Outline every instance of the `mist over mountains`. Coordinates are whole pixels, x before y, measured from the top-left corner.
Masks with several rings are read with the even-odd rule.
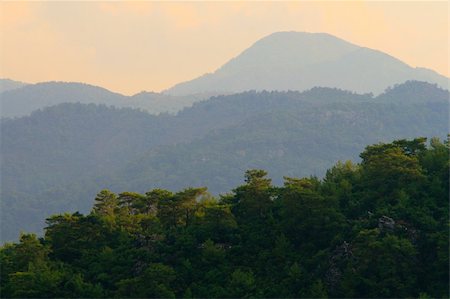
[[[358,159],[358,154],[366,144],[420,136],[445,138],[448,131],[449,92],[428,83],[420,82],[406,82],[377,97],[329,88],[316,88],[303,92],[247,92],[226,96],[219,96],[197,103],[175,115],[153,115],[128,108],[113,108],[102,105],[66,103],[33,112],[30,116],[13,119],[3,119],[1,139],[2,207],[8,207],[7,212],[2,208],[2,238],[7,241],[17,237],[20,230],[39,231],[44,226],[43,219],[50,214],[76,210],[87,212],[96,193],[105,188],[115,191],[128,190],[143,192],[157,187],[177,190],[190,186],[208,186],[213,194],[226,192],[241,181],[243,172],[250,168],[266,168],[276,184],[280,184],[283,175],[298,177],[312,175],[322,176],[329,165],[339,160]]]

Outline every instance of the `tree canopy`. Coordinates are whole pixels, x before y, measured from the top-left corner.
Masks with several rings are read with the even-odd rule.
[[[71,297],[193,298],[280,297],[296,298],[357,297],[388,298],[395,297],[448,298],[449,264],[448,254],[449,250],[448,223],[449,142],[433,138],[428,146],[425,137],[368,146],[361,154],[361,163],[340,162],[327,171],[324,179],[284,177],[284,186],[274,186],[264,170],[254,169],[246,172],[244,184],[217,198],[208,193],[206,188],[189,188],[176,192],[160,189],[153,189],[143,194],[128,192],[117,194],[107,190],[100,191],[91,212],[85,215],[78,212],[50,216],[42,239],[33,234],[22,234],[19,242],[6,244],[0,248],[1,274],[1,296],[26,298]]]

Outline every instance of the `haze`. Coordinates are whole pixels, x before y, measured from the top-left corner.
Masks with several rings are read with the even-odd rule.
[[[179,82],[189,80],[216,69],[260,38],[276,31],[286,31],[327,32],[353,43],[380,50],[398,58],[412,66],[419,66],[432,69],[449,77],[448,53],[449,47],[448,16],[448,2],[327,2],[215,3],[95,2],[58,3],[54,2],[0,2],[0,28],[1,54],[0,77],[32,83],[52,80],[86,82],[126,94],[133,94],[143,90],[161,91]]]

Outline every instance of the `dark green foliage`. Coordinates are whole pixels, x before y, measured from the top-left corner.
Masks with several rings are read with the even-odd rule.
[[[217,199],[206,192],[206,188],[188,188],[176,193],[161,189],[154,189],[144,194],[125,192],[117,194],[104,189],[97,195],[93,209],[87,216],[77,213],[49,217],[44,238],[23,234],[17,244],[7,243],[0,250],[1,270],[1,296],[29,298],[50,297],[122,297],[145,298],[204,297],[223,298],[299,298],[353,297],[358,298],[448,298],[449,262],[448,201],[449,144],[433,137],[428,148],[424,138],[368,146],[361,155],[361,164],[339,162],[328,171],[324,179],[285,177],[284,186],[274,187],[264,170],[250,170],[245,173],[245,183]]]

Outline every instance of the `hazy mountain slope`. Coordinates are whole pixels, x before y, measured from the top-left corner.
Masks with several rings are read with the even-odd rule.
[[[283,175],[300,177],[312,174],[322,176],[330,163],[334,163],[338,160],[358,159],[358,154],[364,147],[365,142],[373,143],[384,142],[398,138],[410,138],[414,136],[438,136],[443,139],[448,132],[448,102],[442,101],[409,104],[401,103],[384,103],[375,98],[372,103],[366,102],[336,103],[316,105],[312,103],[292,103],[283,107],[273,107],[270,112],[262,113],[234,126],[219,130],[193,142],[153,150],[134,162],[121,172],[117,181],[124,182],[122,189],[144,191],[153,187],[180,189],[189,186],[208,186],[211,192],[218,193],[228,190],[242,179],[240,174],[251,168],[266,169],[277,184],[281,183]]]
[[[113,179],[113,174],[118,174],[130,160],[134,160],[153,147],[189,141],[210,131],[228,126],[260,111],[249,106],[242,112],[235,104],[216,107],[205,102],[194,109],[187,109],[176,117],[169,115],[153,116],[146,113],[128,109],[118,109],[102,106],[68,103],[47,108],[34,112],[30,116],[13,119],[2,119],[1,124],[1,196],[1,240],[9,240],[17,237],[19,230],[34,231],[40,230],[44,225],[43,219],[50,214],[68,210],[85,210],[91,206],[93,198],[98,191],[106,187],[113,188],[121,184]],[[216,98],[214,102],[220,102],[222,98]]]
[[[100,87],[82,83],[64,82],[45,82],[41,83],[27,85],[20,88],[12,89],[0,94],[1,117],[18,117],[28,115],[35,110],[63,103],[86,103],[101,104],[109,106],[137,108],[142,109],[152,114],[167,113],[175,113],[185,107],[189,107],[195,102],[204,99],[204,95],[200,96],[174,96],[150,92],[142,92],[132,96],[125,96]]]
[[[1,221],[2,239],[9,239],[16,236],[20,229],[32,230],[35,223],[43,224],[41,219],[46,211],[53,213],[71,208],[82,209],[78,196],[87,190],[102,188],[101,178],[123,167],[130,158],[137,157],[144,151],[157,144],[162,132],[158,130],[159,118],[144,112],[128,109],[117,109],[91,104],[62,104],[32,113],[29,117],[2,120],[1,125]],[[63,187],[62,193],[57,191],[59,187]]]
[[[75,102],[114,105],[118,105],[125,100],[124,96],[99,87],[81,83],[55,82],[45,82],[26,86],[19,89],[7,91],[2,94],[0,100],[2,117],[10,117],[21,116],[29,114],[33,111],[46,107],[62,103],[66,103]]]
[[[4,92],[4,91],[16,89],[24,86],[28,84],[27,83],[16,81],[9,79],[0,79],[0,93]],[[1,98],[1,94],[0,96]]]
[[[15,190],[25,192],[31,192],[41,188],[46,188],[70,182],[80,176],[102,174],[113,170],[125,160],[130,158],[158,143],[162,134],[158,129],[159,118],[146,113],[128,109],[116,109],[103,106],[75,104],[63,104],[35,112],[29,117],[1,121],[1,137],[2,153],[1,158],[3,190]]]
[[[2,240],[15,238],[20,230],[37,231],[43,227],[42,219],[49,214],[69,210],[86,211],[91,205],[95,194],[102,189],[145,191],[156,186],[177,189],[189,184],[209,186],[214,193],[227,191],[239,181],[245,168],[265,167],[278,183],[282,175],[296,175],[322,174],[326,167],[338,159],[354,159],[365,144],[415,136],[445,136],[448,131],[448,92],[426,83],[410,82],[397,86],[378,98],[327,88],[315,88],[306,92],[253,92],[217,97],[198,103],[176,115],[155,116],[129,109],[115,109],[102,106],[78,104],[61,104],[22,118],[3,120],[1,124],[1,172]]]
[[[252,46],[211,74],[207,74],[196,79],[178,84],[164,92],[168,94],[179,95],[207,92],[228,93],[241,92],[247,90],[305,90],[316,86],[335,87],[362,93],[371,92],[377,94],[382,92],[389,86],[409,80],[420,80],[438,84],[442,87],[448,88],[449,79],[430,70],[419,68],[413,68],[395,58],[381,52],[357,46],[328,34],[321,33],[279,32],[270,35],[258,41]]]
[[[71,182],[72,180],[86,175],[93,176],[103,174],[120,169],[126,162],[135,158],[153,147],[190,141],[195,138],[202,137],[208,132],[228,126],[255,115],[277,104],[274,99],[255,109],[251,109],[256,103],[250,102],[246,105],[239,99],[249,97],[244,94],[235,97],[234,101],[228,103],[224,97],[215,99],[210,103],[198,104],[194,109],[187,109],[177,116],[167,115],[156,116],[135,110],[115,108],[91,104],[85,105],[78,103],[64,103],[33,112],[30,116],[14,119],[6,119],[1,122],[1,159],[3,191],[10,191],[32,192],[38,189],[43,190]]]

